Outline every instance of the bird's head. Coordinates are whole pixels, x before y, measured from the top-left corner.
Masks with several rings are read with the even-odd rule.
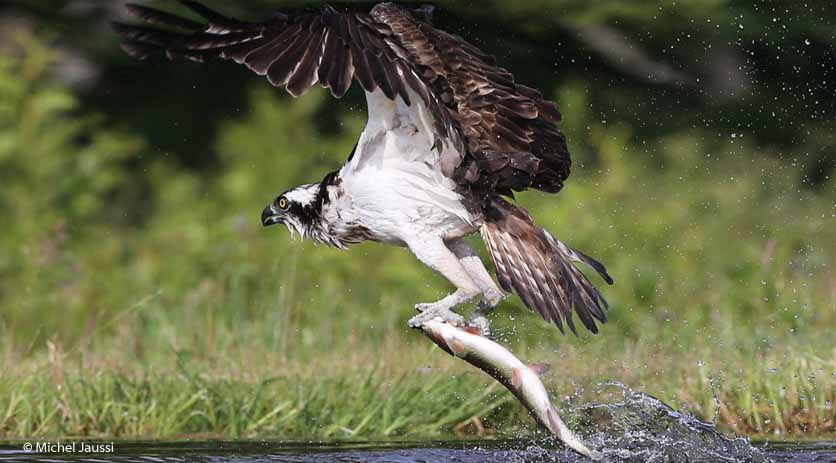
[[[262,226],[267,226],[282,223],[286,225],[292,235],[299,233],[303,238],[310,236],[312,230],[317,224],[321,207],[318,203],[320,184],[307,184],[284,192],[269,204],[262,212]]]

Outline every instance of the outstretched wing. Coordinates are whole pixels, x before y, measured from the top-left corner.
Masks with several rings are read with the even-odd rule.
[[[113,22],[114,29],[126,39],[121,48],[131,56],[142,59],[164,56],[170,59],[184,58],[199,62],[212,58],[228,59],[245,65],[257,74],[265,76],[272,85],[285,88],[292,96],[300,96],[317,84],[329,89],[336,98],[342,97],[355,79],[368,92],[380,91],[389,99],[402,98],[407,105],[411,104],[410,94],[419,96],[432,114],[435,133],[447,142],[461,144],[456,122],[421,75],[421,68],[417,67],[390,28],[366,13],[340,12],[327,5],[319,11],[301,10],[277,11],[268,21],[248,22],[229,18],[194,1],[182,0],[182,4],[204,18],[209,24],[203,24],[152,8],[133,4],[126,5],[127,11],[147,24],[136,25]]]
[[[329,89],[335,97],[342,97],[355,79],[369,93],[380,91],[389,99],[401,98],[409,106],[413,95],[417,95],[432,115],[434,138],[453,148],[457,168],[448,174],[459,183],[477,185],[505,194],[531,187],[550,192],[559,192],[570,171],[570,159],[564,136],[557,127],[561,117],[556,105],[531,88],[516,83],[510,72],[497,66],[493,59],[459,37],[446,33],[415,17],[409,10],[391,3],[378,4],[369,13],[343,12],[327,6],[320,11],[281,10],[264,22],[245,22],[226,17],[190,0],[181,0],[183,4],[204,18],[207,25],[144,6],[128,5],[128,10],[148,25],[142,26],[114,23],[114,27],[124,38],[123,49],[133,57],[144,58],[160,55],[170,58],[181,57],[201,62],[214,57],[233,60],[266,77],[274,86],[283,87],[294,96],[302,95],[317,83]]]

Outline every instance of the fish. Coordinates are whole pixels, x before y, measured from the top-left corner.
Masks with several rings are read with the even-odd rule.
[[[504,386],[525,406],[536,421],[559,439],[569,448],[584,456],[597,460],[601,458],[601,454],[588,448],[576,434],[572,432],[559,416],[540,377],[549,370],[549,365],[540,363],[527,365],[504,346],[482,335],[478,328],[469,326],[457,327],[438,318],[434,318],[425,322],[418,327],[431,340],[449,354],[462,359],[488,374]]]

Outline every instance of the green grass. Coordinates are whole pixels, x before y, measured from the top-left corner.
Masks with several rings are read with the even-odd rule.
[[[530,434],[535,428],[513,396],[482,374],[466,368],[436,348],[428,348],[420,338],[412,346],[389,346],[387,355],[363,349],[346,356],[331,353],[308,365],[261,364],[256,357],[247,366],[235,365],[232,371],[219,372],[203,362],[195,362],[179,356],[168,365],[145,367],[137,365],[66,365],[66,358],[53,347],[47,361],[33,372],[5,375],[0,385],[0,431],[3,437],[64,436],[183,438],[200,436],[216,438],[271,437],[294,439],[319,438],[380,438],[396,436],[428,437],[467,433]],[[546,380],[556,399],[571,418],[571,406],[600,399],[600,381],[619,380],[714,422],[728,430],[753,436],[800,439],[833,436],[834,364],[807,352],[780,351],[755,359],[757,364],[770,365],[769,370],[747,367],[740,356],[731,359],[719,357],[716,349],[673,356],[646,346],[633,346],[626,351],[613,354],[570,349],[553,359],[556,371]],[[521,349],[529,358],[544,359],[546,352]]]
[[[291,102],[262,87],[252,93],[250,109],[230,116],[215,140],[221,167],[199,172],[174,164],[131,130],[87,115],[70,93],[44,78],[49,52],[32,44],[24,60],[3,58],[0,68],[0,206],[0,362],[0,438],[45,436],[210,437],[352,438],[442,436],[453,432],[528,433],[535,429],[518,404],[483,376],[448,356],[405,327],[414,303],[436,299],[450,288],[404,250],[368,243],[345,252],[292,241],[284,231],[259,227],[261,207],[285,188],[320,177],[344,160],[363,121],[355,112],[340,113],[341,132],[324,134],[317,127],[325,95],[319,93]],[[832,329],[836,325],[834,189],[809,190],[800,181],[802,170],[763,147],[698,129],[656,139],[635,139],[630,127],[606,125],[588,113],[582,83],[571,83],[557,90],[576,162],[573,175],[559,196],[525,193],[518,198],[556,236],[606,263],[617,284],[607,288],[593,275],[611,304],[610,319],[599,336],[564,337],[525,309],[514,296],[494,314],[495,325],[522,358],[554,364],[547,382],[563,408],[597,398],[597,384],[617,380],[742,434],[785,439],[819,438],[836,434],[836,354]]]
[[[481,416],[508,402],[509,394],[497,394],[490,388],[471,394],[463,401],[457,401],[454,391],[483,385],[469,376],[451,381],[449,377],[425,375],[425,382],[404,376],[384,381],[372,369],[331,378],[276,377],[255,383],[220,380],[209,381],[187,372],[172,378],[164,376],[136,379],[113,373],[99,373],[92,377],[67,379],[60,390],[46,377],[34,376],[9,390],[11,399],[2,428],[11,436],[67,435],[179,437],[201,435],[209,437],[237,438],[258,436],[346,438],[411,434],[432,435],[443,429],[449,429],[476,414]],[[58,406],[42,407],[47,402]]]

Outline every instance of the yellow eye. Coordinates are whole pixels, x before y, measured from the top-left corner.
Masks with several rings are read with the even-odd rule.
[[[278,201],[278,205],[282,210],[287,209],[287,208],[289,204],[287,199],[283,197],[280,197]]]

